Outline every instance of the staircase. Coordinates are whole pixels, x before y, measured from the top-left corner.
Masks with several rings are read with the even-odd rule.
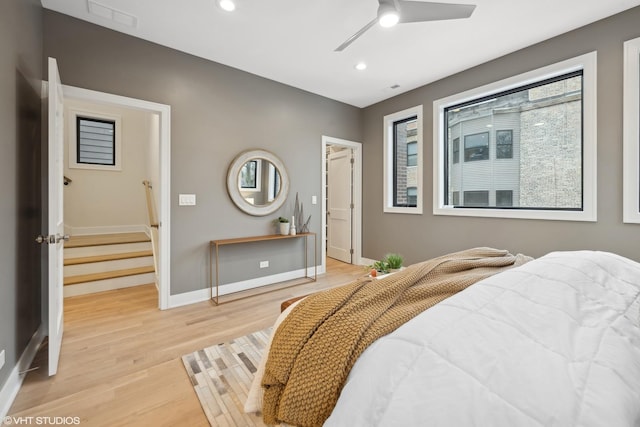
[[[65,297],[80,295],[147,284],[155,282],[155,275],[151,240],[147,234],[141,232],[137,233],[125,233],[73,236],[64,244],[64,293]]]

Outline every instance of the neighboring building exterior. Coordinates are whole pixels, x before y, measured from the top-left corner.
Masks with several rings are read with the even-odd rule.
[[[395,167],[396,185],[394,198],[396,206],[416,206],[417,202],[417,190],[418,184],[417,179],[417,120],[413,118],[395,124],[395,159],[396,163]]]
[[[448,204],[458,206],[517,207],[580,208],[582,203],[580,196],[582,181],[582,100],[581,95],[582,75],[573,75],[557,81],[511,93],[465,106],[451,108],[447,111],[448,127]]]

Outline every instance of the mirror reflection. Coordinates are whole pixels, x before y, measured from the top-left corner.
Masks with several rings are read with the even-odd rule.
[[[239,172],[238,179],[238,189],[241,195],[247,203],[256,206],[263,206],[268,205],[273,202],[280,192],[281,182],[280,174],[275,165],[266,159],[258,158],[254,158],[245,162]]]

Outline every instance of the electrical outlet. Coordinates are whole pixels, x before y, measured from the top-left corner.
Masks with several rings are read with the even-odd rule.
[[[179,194],[179,206],[195,206],[196,204],[196,195],[194,194]]]
[[[261,269],[262,268],[268,268],[269,266],[269,261],[261,261],[259,265]]]
[[[1,370],[5,363],[5,350],[2,350],[0,353],[0,368]]]

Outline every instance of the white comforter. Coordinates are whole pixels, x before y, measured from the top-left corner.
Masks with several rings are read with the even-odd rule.
[[[552,253],[518,268],[497,275],[476,284],[421,314],[389,335],[378,340],[363,353],[353,368],[335,409],[325,426],[437,426],[446,427],[485,426],[489,427],[558,426],[626,427],[640,425],[640,264],[609,253],[580,251]]]

